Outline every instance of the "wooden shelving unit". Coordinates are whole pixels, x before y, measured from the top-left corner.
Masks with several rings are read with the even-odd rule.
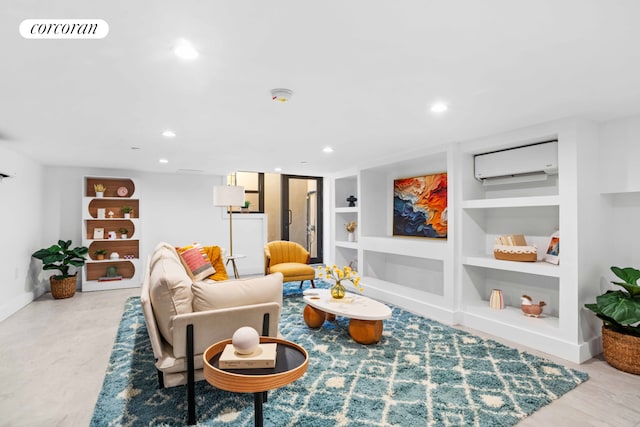
[[[131,178],[103,177],[85,177],[83,183],[82,211],[83,245],[89,247],[89,257],[83,269],[82,286],[82,291],[90,291],[137,287],[141,285],[140,238],[140,202],[135,184]],[[99,280],[107,276],[107,269],[115,268],[118,276],[122,276],[121,280]],[[100,183],[106,187],[103,197],[97,197],[93,186]],[[97,259],[93,252],[100,249],[108,251],[103,261]],[[124,206],[132,207],[131,211],[128,216],[122,211]],[[127,237],[123,238],[120,232],[123,228],[127,229]],[[102,239],[96,235],[96,229],[102,229]],[[115,253],[119,256],[116,260],[110,257]],[[118,189],[127,189],[119,194]],[[115,238],[109,238],[110,234]]]

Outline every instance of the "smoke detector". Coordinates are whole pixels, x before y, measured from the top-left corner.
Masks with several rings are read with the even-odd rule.
[[[277,88],[271,90],[272,100],[277,102],[281,102],[284,103],[289,101],[290,100],[293,93],[292,90],[283,88]]]

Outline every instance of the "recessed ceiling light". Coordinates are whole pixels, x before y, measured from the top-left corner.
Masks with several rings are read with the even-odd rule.
[[[169,161],[168,159],[162,158],[160,160],[159,158],[159,163],[163,164],[167,164]]]
[[[437,102],[433,104],[432,104],[429,110],[433,113],[442,113],[448,110],[448,105],[443,102]]]
[[[282,171],[282,168],[280,167],[277,167],[273,169],[275,170],[273,171],[280,172]]]
[[[196,59],[199,55],[199,53],[193,46],[190,42],[184,39],[180,39],[174,47],[173,51],[175,55],[182,59],[189,60]]]
[[[167,138],[173,138],[177,135],[176,134],[174,131],[170,130],[166,130],[162,132],[162,135]]]
[[[323,152],[326,153],[331,153],[335,150],[333,148],[326,146],[328,147],[323,148]]]

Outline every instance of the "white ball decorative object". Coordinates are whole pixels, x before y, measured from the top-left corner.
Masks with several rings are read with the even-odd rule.
[[[249,354],[253,352],[258,348],[260,340],[259,334],[254,328],[250,327],[241,327],[235,331],[232,337],[232,344],[235,351],[239,354]]]

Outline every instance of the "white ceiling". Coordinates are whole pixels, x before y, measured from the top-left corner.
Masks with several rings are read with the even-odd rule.
[[[599,121],[640,114],[640,1],[634,0],[438,0],[402,1],[361,0],[321,1],[287,0],[94,1],[78,0],[3,0],[0,6],[0,144],[47,164],[135,169],[149,171],[199,170],[222,175],[234,170],[272,171],[281,166],[284,173],[324,174],[420,148],[492,134],[555,119],[576,116]],[[19,23],[28,18],[94,18],[109,23],[109,36],[101,40],[28,40],[19,36]],[[179,38],[189,39],[202,54],[190,63],[176,58],[170,49]],[[270,100],[270,88],[287,87],[295,91],[290,103],[278,104]],[[427,110],[435,100],[445,100],[451,107],[445,115],[435,116]],[[167,127],[178,133],[171,141],[160,136]],[[321,152],[327,144],[336,150],[331,155]],[[157,163],[161,156],[170,160],[167,165]]]

